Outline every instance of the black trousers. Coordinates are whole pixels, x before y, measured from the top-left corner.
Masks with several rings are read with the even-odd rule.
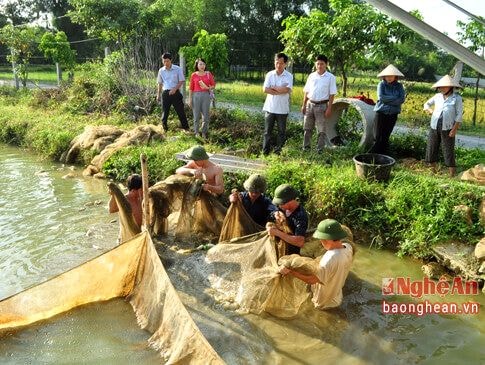
[[[385,114],[377,112],[376,114],[375,127],[375,141],[372,147],[369,152],[373,153],[384,154],[389,154],[389,139],[394,127],[396,123],[398,114]]]
[[[270,153],[272,145],[271,141],[272,139],[272,134],[274,127],[276,121],[277,123],[277,129],[276,144],[274,148],[275,153],[279,154],[286,140],[286,126],[288,114],[277,114],[266,112],[265,115],[265,123],[263,143],[263,153],[266,155]]]
[[[178,89],[173,95],[168,94],[170,90],[164,90],[162,93],[162,106],[163,110],[162,117],[162,121],[163,125],[166,130],[168,129],[167,123],[170,110],[170,107],[173,105],[176,112],[180,121],[181,127],[184,129],[189,129],[188,123],[184,108],[183,97]]]

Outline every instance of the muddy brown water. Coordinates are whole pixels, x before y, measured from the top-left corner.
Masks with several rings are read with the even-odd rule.
[[[325,312],[314,310],[308,302],[295,319],[283,320],[267,315],[242,315],[214,300],[207,278],[212,269],[204,262],[205,251],[179,255],[176,249],[194,247],[192,242],[173,242],[170,238],[155,242],[168,273],[182,300],[203,333],[222,358],[230,364],[485,364],[485,318],[483,313],[484,295],[428,296],[417,300],[408,296],[383,297],[381,290],[382,278],[402,276],[421,281],[420,262],[409,259],[400,259],[390,252],[359,247],[344,293],[344,302],[340,308]],[[71,171],[69,167],[44,161],[23,150],[0,145],[0,273],[0,299],[10,295],[81,263],[114,245],[118,229],[115,215],[108,215],[106,211],[108,196],[104,181],[83,178],[79,170]],[[130,305],[121,299],[91,304],[3,336],[0,340],[0,364],[39,364],[92,363],[113,364],[128,363],[151,364],[160,363],[160,357],[147,346],[148,333],[138,327]],[[383,299],[407,303],[424,301],[462,304],[471,301],[479,303],[481,312],[476,315],[384,315],[381,308]],[[73,173],[75,178],[62,178],[69,173]]]

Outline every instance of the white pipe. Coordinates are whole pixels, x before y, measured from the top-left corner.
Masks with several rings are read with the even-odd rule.
[[[387,0],[365,0],[385,14],[397,20],[430,41],[442,48],[480,73],[480,74],[485,75],[485,60],[473,52],[417,18]]]

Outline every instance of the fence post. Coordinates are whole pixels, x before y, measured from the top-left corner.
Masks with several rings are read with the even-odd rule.
[[[105,58],[109,56],[111,52],[109,47],[107,45],[104,49],[104,52]]]
[[[56,63],[56,67],[57,79],[57,85],[60,86],[61,86],[62,80],[62,70],[60,65],[57,61]]]
[[[295,84],[295,76],[293,73],[293,62],[290,58],[287,63],[286,70],[290,73],[292,74],[293,78],[293,84]],[[290,91],[289,95],[289,99],[288,101],[290,109],[291,110],[292,97],[292,93]]]
[[[184,55],[181,53],[179,53],[180,65],[181,68],[184,76],[185,78],[186,72],[186,61]],[[186,83],[184,82],[182,86],[181,91],[182,94],[185,98],[186,90]]]
[[[19,89],[20,86],[19,79],[18,75],[16,71],[16,64],[13,60],[12,62],[12,66],[13,76],[15,87],[17,89]]]

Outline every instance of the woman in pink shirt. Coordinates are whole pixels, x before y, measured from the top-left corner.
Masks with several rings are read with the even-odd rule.
[[[215,87],[215,83],[213,75],[208,71],[206,71],[206,63],[201,57],[195,61],[195,72],[193,72],[190,78],[189,91],[189,107],[193,108],[194,128],[195,137],[199,137],[199,125],[200,115],[202,114],[203,118],[202,127],[202,137],[206,140],[209,126],[209,113],[211,98],[211,92]]]

